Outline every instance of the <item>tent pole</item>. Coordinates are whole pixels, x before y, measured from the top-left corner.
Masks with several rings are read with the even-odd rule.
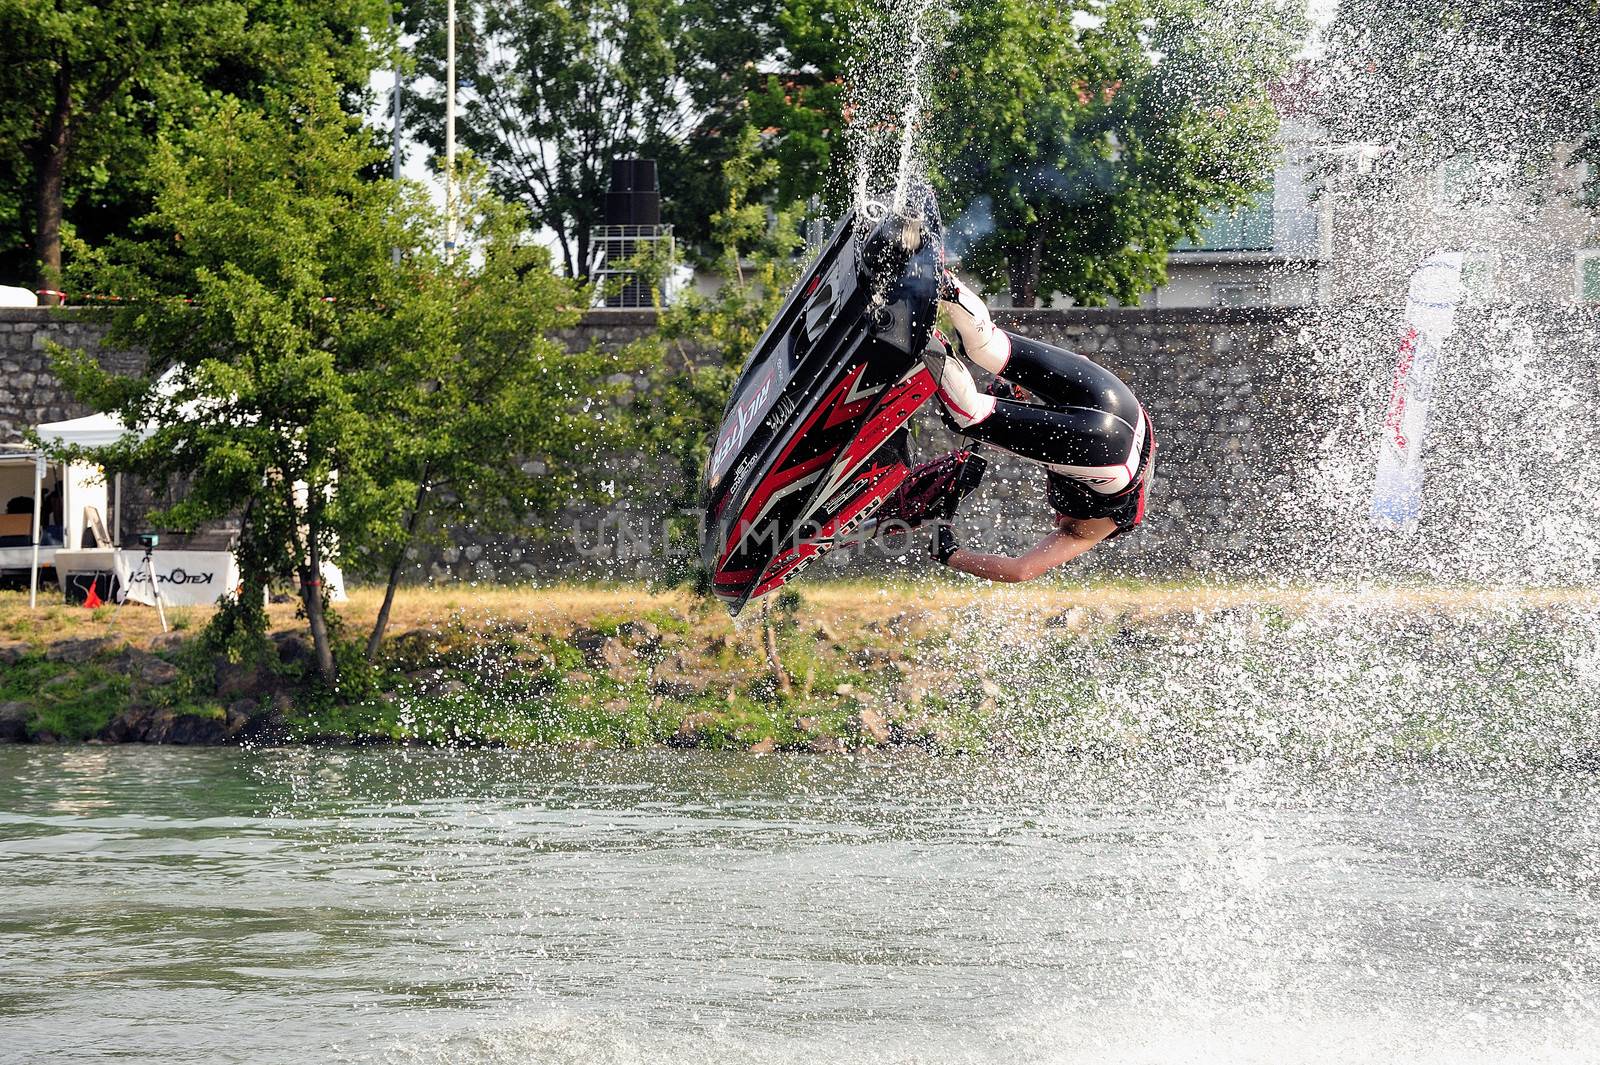
[[[32,561],[30,577],[30,610],[37,608],[37,600],[41,527],[41,501],[44,460],[43,455],[35,457],[35,471],[33,501],[32,546]]]
[[[122,474],[120,470],[115,474],[114,483],[114,514],[112,531],[113,539],[112,547],[119,550],[121,546],[122,516]]]

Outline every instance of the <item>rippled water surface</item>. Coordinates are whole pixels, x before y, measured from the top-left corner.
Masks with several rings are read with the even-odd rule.
[[[0,1052],[4,1061],[781,1062],[1600,1061],[1600,789],[1585,772],[1315,767],[1265,761],[1183,768],[919,758],[887,760],[651,754],[14,748],[0,751]]]

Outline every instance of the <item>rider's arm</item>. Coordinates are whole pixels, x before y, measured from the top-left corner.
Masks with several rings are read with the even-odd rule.
[[[1082,555],[1116,531],[1116,522],[1108,518],[1094,518],[1064,523],[1023,554],[1015,558],[960,549],[949,556],[946,564],[956,570],[993,581],[1013,583],[1030,581],[1050,570]]]

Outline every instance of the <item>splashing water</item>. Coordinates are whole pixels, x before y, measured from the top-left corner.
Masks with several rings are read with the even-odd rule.
[[[920,0],[911,6],[863,9],[853,27],[854,51],[847,80],[849,119],[847,140],[854,173],[853,202],[859,209],[874,200],[887,204],[893,213],[904,215],[913,188],[920,182],[923,168],[919,148],[922,113],[928,99],[927,70],[929,57],[938,51],[950,14],[931,0]]]

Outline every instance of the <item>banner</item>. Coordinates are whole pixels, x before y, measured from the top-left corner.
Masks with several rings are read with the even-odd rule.
[[[1371,520],[1382,529],[1409,530],[1420,516],[1423,484],[1422,452],[1428,412],[1443,345],[1453,331],[1461,292],[1462,253],[1439,251],[1428,257],[1412,275],[1403,319],[1393,387],[1385,417],[1371,507]]]
[[[179,551],[157,550],[150,556],[163,605],[213,605],[218,598],[235,590],[240,578],[233,553],[225,551]],[[122,576],[126,579],[129,599],[137,604],[154,605],[150,576],[146,569],[143,550],[125,548],[121,553]]]

